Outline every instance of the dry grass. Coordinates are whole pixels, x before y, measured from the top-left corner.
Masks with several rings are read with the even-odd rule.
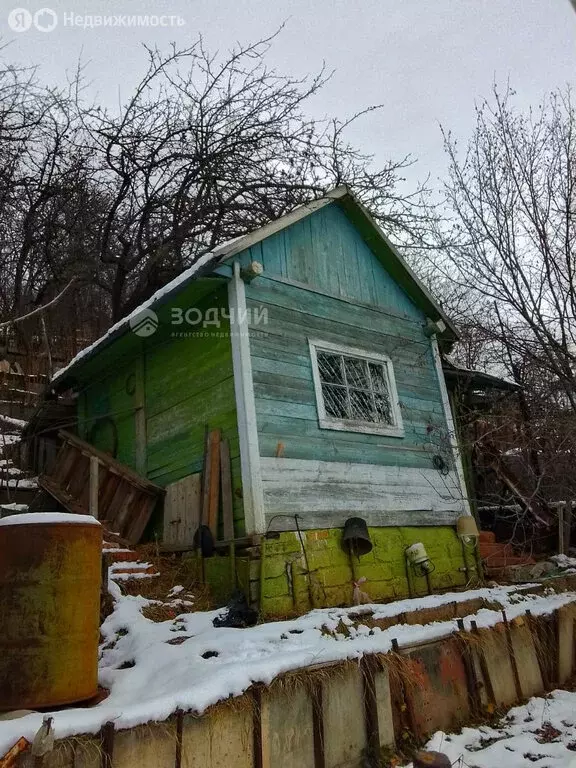
[[[155,602],[142,608],[141,612],[144,617],[158,623],[175,619],[180,614],[184,611],[178,610],[178,606],[162,602]]]
[[[124,594],[138,595],[151,600],[176,602],[179,598],[187,599],[193,594],[194,607],[187,606],[177,609],[177,613],[181,613],[185,610],[210,610],[213,605],[208,587],[202,582],[201,565],[199,559],[174,555],[166,556],[159,555],[156,546],[151,544],[134,547],[141,561],[151,563],[160,574],[152,579],[139,579],[127,580],[120,583],[120,587]],[[184,586],[184,592],[171,598],[170,592],[176,586]]]

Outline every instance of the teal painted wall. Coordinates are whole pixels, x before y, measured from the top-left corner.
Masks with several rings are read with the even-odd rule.
[[[255,260],[263,264],[266,275],[281,277],[323,290],[334,297],[345,297],[388,310],[393,314],[419,323],[423,322],[422,314],[406,294],[388,274],[342,210],[335,204],[331,204],[304,219],[259,243],[246,251],[239,257],[243,263]]]
[[[261,456],[275,456],[279,441],[284,445],[284,457],[291,458],[431,468],[432,455],[440,452],[450,465],[452,458],[438,380],[430,342],[423,331],[426,318],[388,274],[340,209],[332,204],[241,254],[242,263],[257,259],[264,265],[264,275],[246,286],[248,305],[251,309],[251,351]],[[308,342],[308,337],[349,345],[389,355],[393,362],[405,432],[404,438],[319,429]],[[253,322],[266,309],[268,322]],[[276,277],[300,283],[296,285],[278,281]]]

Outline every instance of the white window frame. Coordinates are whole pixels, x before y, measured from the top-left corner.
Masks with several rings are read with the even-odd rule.
[[[325,429],[400,437],[404,437],[404,429],[394,373],[392,360],[386,355],[368,350],[324,341],[316,339],[308,339],[315,392],[319,425],[321,429]],[[325,407],[317,355],[317,351],[346,355],[362,359],[383,365],[386,373],[390,397],[393,424],[379,424],[372,422],[356,420],[340,419],[327,415]]]

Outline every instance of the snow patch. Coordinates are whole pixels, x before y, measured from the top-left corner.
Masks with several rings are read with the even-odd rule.
[[[58,512],[39,512],[35,513],[26,513],[9,516],[0,520],[0,526],[7,526],[33,524],[56,524],[60,523],[73,524],[84,524],[101,526],[100,522],[90,515],[86,515]]]
[[[477,768],[493,768],[500,765],[509,768],[525,768],[532,765],[548,768],[576,768],[576,693],[562,690],[556,690],[546,697],[533,697],[527,704],[512,708],[496,726],[466,727],[458,734],[446,734],[438,731],[427,744],[426,749],[438,751],[447,755],[454,766],[473,766]]]

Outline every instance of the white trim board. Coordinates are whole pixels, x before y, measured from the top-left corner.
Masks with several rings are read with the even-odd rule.
[[[275,515],[300,515],[303,528],[324,527],[340,527],[347,518],[353,516],[363,517],[371,525],[452,525],[464,511],[465,501],[462,497],[458,475],[454,471],[444,475],[432,467],[419,468],[265,457],[260,459],[266,518],[269,523]],[[288,518],[279,518],[274,528],[285,529],[290,527]]]
[[[308,338],[319,425],[321,429],[384,435],[395,437],[404,437],[404,432],[401,411],[398,396],[392,361],[389,356],[378,352],[320,340]],[[380,364],[385,368],[388,391],[394,423],[390,424],[364,421],[356,421],[345,419],[337,419],[327,415],[325,407],[317,355],[318,351],[332,352],[336,355],[343,355]]]
[[[260,457],[249,336],[245,290],[245,286],[240,274],[240,263],[235,261],[233,277],[229,284],[228,296],[231,315],[234,320],[231,324],[231,341],[239,440],[244,513],[246,534],[265,532],[264,505],[260,469]]]
[[[453,454],[459,483],[464,504],[464,510],[462,514],[471,515],[471,511],[468,496],[462,459],[448,393],[437,339],[435,335],[431,337],[432,349],[441,395],[449,436]]]

